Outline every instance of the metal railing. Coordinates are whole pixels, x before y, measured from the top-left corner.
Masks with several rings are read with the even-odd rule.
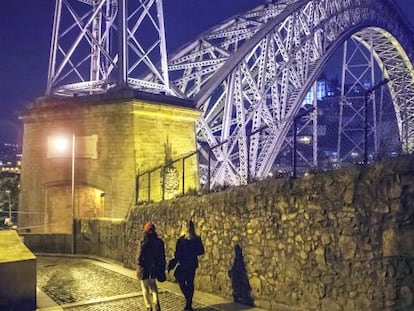
[[[197,191],[199,188],[198,159],[198,151],[194,151],[177,159],[143,172],[136,175],[135,205],[141,202],[158,201],[172,198],[193,191]]]

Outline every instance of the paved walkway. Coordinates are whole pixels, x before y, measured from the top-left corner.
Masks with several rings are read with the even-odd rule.
[[[136,278],[135,270],[127,269],[118,263],[91,257],[70,256],[66,257],[37,254],[37,311],[81,311],[102,311],[109,310],[114,311],[145,310],[140,285]],[[194,298],[194,309],[198,311],[236,311],[240,310],[259,311],[263,309],[241,305],[220,297],[206,293],[196,291]],[[160,293],[160,302],[163,311],[183,311],[184,299],[177,284],[168,282],[159,283]]]

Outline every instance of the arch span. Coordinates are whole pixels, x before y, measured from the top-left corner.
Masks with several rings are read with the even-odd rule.
[[[412,64],[414,59],[412,31],[392,0],[302,0],[298,1],[278,1],[260,6],[242,15],[232,18],[209,30],[169,59],[169,72],[175,92],[181,96],[194,99],[198,108],[203,109],[203,116],[197,123],[197,132],[200,146],[212,172],[211,186],[222,184],[244,184],[251,178],[262,178],[267,176],[307,92],[335,50],[348,38],[352,36],[363,42],[373,39],[375,57],[383,70],[384,76],[390,80],[389,85],[393,100],[401,136],[406,135],[404,148],[411,151],[414,141],[414,72]]]

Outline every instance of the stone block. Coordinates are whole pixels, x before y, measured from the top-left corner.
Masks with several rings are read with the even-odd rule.
[[[383,232],[382,245],[383,251],[383,255],[387,257],[392,256],[409,256],[414,257],[414,229],[403,229],[399,230],[393,229],[388,229]]]
[[[30,311],[35,310],[36,306],[36,258],[32,252],[24,245],[17,234],[15,230],[5,230],[0,232],[0,274],[1,278],[0,287],[0,310],[9,310]]]

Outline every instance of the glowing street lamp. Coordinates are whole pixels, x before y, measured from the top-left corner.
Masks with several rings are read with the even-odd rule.
[[[63,156],[67,155],[69,148],[71,147],[70,142],[66,136],[58,136],[54,137],[51,137],[49,140],[50,144],[48,145],[52,147],[51,153],[53,151],[53,155],[57,157],[60,156],[58,155]]]

